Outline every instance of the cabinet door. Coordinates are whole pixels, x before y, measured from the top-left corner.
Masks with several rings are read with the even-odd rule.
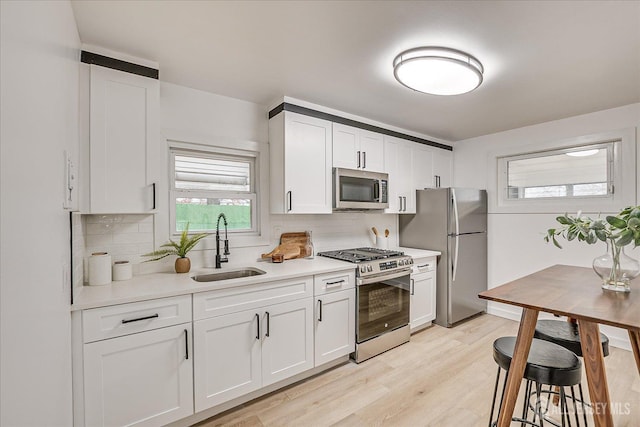
[[[361,165],[362,169],[369,171],[384,172],[384,154],[383,135],[381,134],[365,130],[359,129],[359,149],[361,152],[362,160]]]
[[[351,289],[318,296],[315,300],[315,366],[318,366],[355,351],[355,289]]]
[[[195,411],[197,412],[240,396],[260,388],[261,384],[261,351],[259,321],[262,312],[251,310],[212,318],[194,322],[194,356],[195,364],[194,369]]]
[[[434,152],[433,168],[434,180],[434,186],[443,188],[452,186],[452,173],[453,153],[450,151],[440,149],[436,149]]]
[[[313,298],[307,298],[299,300],[270,306],[265,308],[262,324],[262,375],[263,387],[307,370],[313,368],[314,364],[313,357]]]
[[[154,209],[154,188],[149,178],[147,160],[153,147],[159,145],[158,136],[159,86],[158,80],[97,66],[91,65],[89,169],[90,191],[88,213],[148,213]]]
[[[433,153],[432,149],[422,144],[414,143],[411,149],[412,153],[412,162],[413,184],[415,189],[431,188],[434,186],[433,169]]]
[[[384,145],[385,168],[389,176],[389,208],[384,211],[387,213],[415,213],[415,190],[412,171],[413,166],[410,143],[394,137],[385,136]]]
[[[193,414],[193,385],[191,349],[191,324],[187,323],[170,327],[84,344],[84,378],[85,426],[105,426],[128,425],[153,426],[163,425]]]
[[[285,139],[284,144],[285,180],[285,202],[287,206],[286,213],[332,213],[332,127],[331,122],[290,112],[285,112]]]
[[[399,213],[403,204],[402,198],[403,181],[402,172],[399,166],[399,154],[400,146],[402,141],[393,137],[385,136],[384,143],[385,171],[389,176],[388,189],[388,197],[389,207],[385,209],[385,213]]]
[[[412,330],[429,323],[435,319],[435,285],[434,272],[426,272],[428,273],[411,274],[411,290],[410,313],[410,326]]]
[[[361,167],[361,161],[358,136],[358,129],[353,127],[344,125],[337,123],[332,123],[333,145],[333,167],[356,169]]]

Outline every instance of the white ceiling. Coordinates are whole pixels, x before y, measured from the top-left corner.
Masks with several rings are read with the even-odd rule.
[[[317,1],[91,1],[72,1],[82,42],[159,62],[161,80],[261,104],[267,106],[286,95],[438,138],[453,141],[619,106],[640,102],[640,1],[503,1]],[[485,69],[484,83],[472,93],[448,97],[415,93],[394,81],[391,60],[402,50],[425,45],[446,46],[466,51],[481,60]]]

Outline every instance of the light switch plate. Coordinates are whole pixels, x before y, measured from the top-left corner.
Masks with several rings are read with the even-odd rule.
[[[65,149],[64,154],[64,194],[63,207],[64,209],[73,210],[77,209],[78,203],[77,204],[76,175],[77,175],[75,165],[69,153]]]

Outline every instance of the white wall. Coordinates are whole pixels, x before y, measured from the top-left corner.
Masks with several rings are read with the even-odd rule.
[[[69,299],[70,281],[64,277],[69,265],[69,214],[63,210],[63,150],[67,149],[77,157],[79,41],[74,17],[69,1],[8,2],[3,0],[0,4],[1,28],[0,82],[1,100],[1,211],[0,225],[1,245],[0,270],[1,325],[0,334],[0,426],[68,426],[72,424],[70,327]]]
[[[490,213],[488,220],[489,233],[488,254],[489,258],[488,275],[488,286],[491,288],[555,264],[565,264],[590,267],[593,258],[605,252],[605,244],[588,245],[576,242],[566,243],[561,250],[543,241],[544,232],[555,225],[555,217],[564,211],[551,214],[511,213]],[[508,147],[526,146],[625,128],[640,126],[640,103],[627,106],[498,133],[457,142],[454,146],[454,185],[486,188],[490,192],[495,191],[495,177],[489,162],[496,162],[493,153]],[[488,311],[519,319],[519,311],[513,307],[490,302]],[[628,347],[628,337],[623,331],[602,327],[612,340],[612,344]],[[630,253],[640,258],[640,248]]]

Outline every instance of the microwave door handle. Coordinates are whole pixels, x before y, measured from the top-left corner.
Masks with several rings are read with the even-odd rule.
[[[374,180],[374,184],[373,193],[374,191],[373,197],[374,195],[374,200],[378,202],[381,202],[380,197],[380,181],[376,180],[375,182]]]

